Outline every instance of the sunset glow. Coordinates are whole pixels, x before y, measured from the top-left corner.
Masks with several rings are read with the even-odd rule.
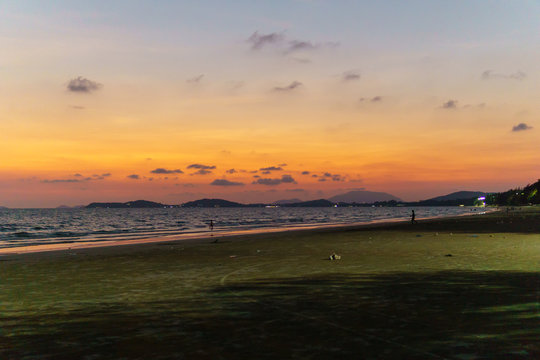
[[[306,200],[322,198],[356,189],[388,192],[405,200],[419,200],[460,190],[500,191],[538,180],[540,159],[538,127],[540,83],[540,6],[539,2],[478,1],[458,2],[436,1],[387,2],[304,0],[262,2],[244,1],[113,1],[52,1],[5,1],[0,6],[0,205],[11,207],[53,207],[63,204],[72,206],[97,201],[125,201],[143,199],[172,204],[208,197],[244,202],[260,202],[291,198]]]

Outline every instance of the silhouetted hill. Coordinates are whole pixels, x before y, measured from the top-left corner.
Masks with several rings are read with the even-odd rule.
[[[400,201],[402,200],[390,194],[383,192],[376,192],[361,190],[352,191],[342,194],[334,196],[327,200],[337,203],[371,203],[387,201]]]
[[[0,209],[10,209],[8,207],[0,206]]]
[[[212,207],[210,208],[217,207],[244,207],[245,205],[240,203],[234,202],[229,201],[221,199],[201,199],[182,204],[182,207],[202,207],[207,208]]]
[[[95,202],[90,204],[85,207],[87,208],[158,208],[169,207],[169,205],[165,205],[160,203],[150,201],[142,200],[138,200],[136,201],[132,201],[123,203],[117,202],[107,202],[101,203]]]
[[[540,204],[540,179],[535,183],[529,184],[523,188],[512,189],[505,192],[490,195],[488,198],[488,203],[492,202],[501,205],[515,205]]]
[[[476,198],[487,195],[488,194],[484,192],[474,191],[458,191],[447,195],[435,197],[430,199],[429,199],[423,201],[441,201],[454,200],[471,199]]]
[[[335,205],[335,203],[325,199],[318,199],[320,200],[315,200],[296,203],[286,204],[280,205],[283,207],[331,207]]]

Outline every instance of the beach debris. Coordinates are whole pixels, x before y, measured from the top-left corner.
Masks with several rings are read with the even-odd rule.
[[[420,234],[416,234],[416,237],[422,237],[422,235]]]
[[[341,256],[336,254],[334,251],[329,257],[329,260],[340,260],[341,258]]]
[[[236,255],[231,255],[228,257],[232,258],[236,258],[238,256]]]
[[[454,255],[450,254],[446,254],[443,256],[447,257],[451,257]]]

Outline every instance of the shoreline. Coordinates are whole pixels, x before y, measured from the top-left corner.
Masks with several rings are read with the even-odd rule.
[[[261,228],[242,230],[229,230],[212,233],[208,232],[190,233],[130,239],[131,240],[110,240],[54,243],[0,248],[0,257],[14,255],[34,254],[54,252],[78,251],[90,249],[140,246],[171,242],[178,243],[203,243],[210,240],[217,242],[221,239],[239,238],[249,236],[258,237],[270,234],[281,235],[292,233],[302,233],[335,231],[337,232],[361,230],[389,230],[393,227],[409,224],[411,220],[391,219],[385,219],[366,222],[353,223],[321,224],[272,228]],[[467,217],[484,216],[495,213],[501,213],[501,208],[486,209],[486,211],[466,213],[458,215],[417,218],[422,224],[447,221]]]
[[[408,221],[240,235],[221,237],[215,245],[212,238],[175,241],[164,239],[150,243],[16,254],[1,257],[0,325],[8,342],[0,351],[0,358],[35,358],[56,359],[121,357],[126,359],[157,358],[220,359],[224,354],[233,359],[277,358],[358,358],[358,349],[376,359],[415,358],[474,359],[540,359],[538,318],[539,298],[540,207],[530,207],[511,212],[501,211],[480,215],[423,220],[413,225]],[[340,255],[340,259],[330,260],[332,254]],[[291,349],[302,351],[292,356]]]

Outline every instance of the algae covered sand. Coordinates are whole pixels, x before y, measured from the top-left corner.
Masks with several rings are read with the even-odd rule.
[[[6,256],[0,258],[0,359],[263,359],[287,358],[306,359],[336,358],[379,359],[540,359],[540,214],[535,208],[520,211],[424,222],[369,228],[349,228],[225,238],[198,242],[179,242]],[[342,256],[341,260],[331,261],[327,258],[334,252]]]

